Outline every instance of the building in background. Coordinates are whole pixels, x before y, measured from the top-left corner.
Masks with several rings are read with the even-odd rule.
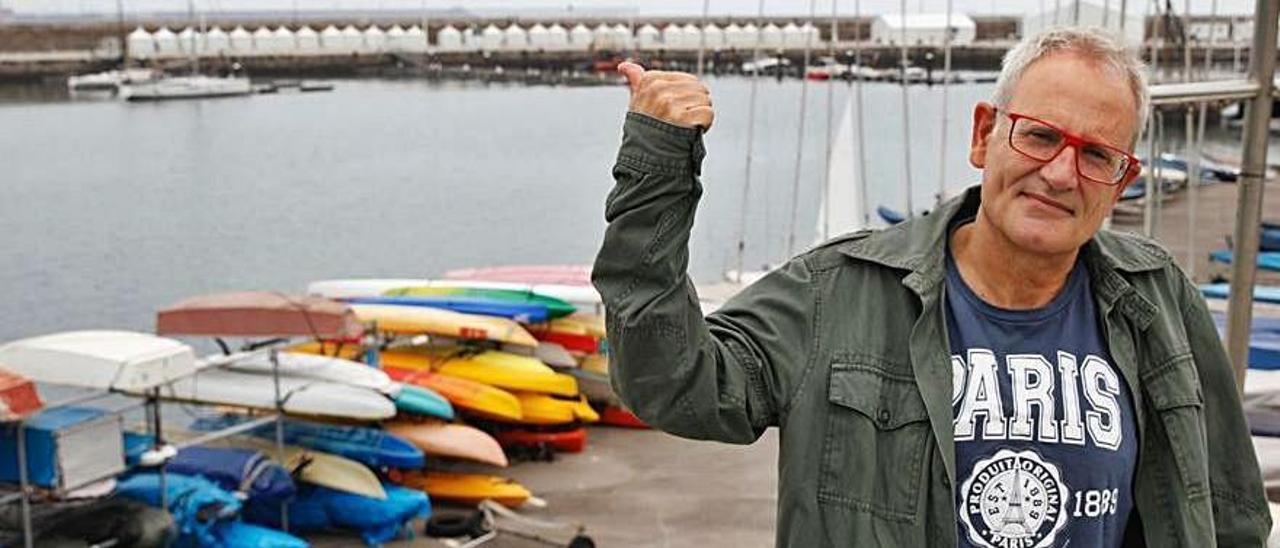
[[[1043,29],[1055,26],[1091,26],[1105,29],[1130,47],[1138,47],[1142,45],[1145,33],[1145,15],[1140,2],[1127,2],[1127,14],[1122,16],[1120,9],[1122,3],[1117,0],[1076,0],[1070,1],[1041,2],[1042,5],[1048,4],[1043,11],[1035,9],[1023,18],[1021,31],[1024,36],[1032,35]]]
[[[950,14],[950,23],[946,13],[921,13],[919,14],[907,14],[905,18],[898,14],[885,14],[877,16],[872,22],[870,35],[872,41],[879,44],[902,45],[904,38],[907,45],[943,45],[950,32],[952,45],[966,45],[974,43],[976,32],[976,23],[968,15],[957,13]]]

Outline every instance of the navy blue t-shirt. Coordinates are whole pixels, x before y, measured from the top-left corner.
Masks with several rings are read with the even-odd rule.
[[[1132,507],[1132,479],[1136,462],[1137,436],[1131,394],[1104,345],[1086,268],[1078,260],[1062,291],[1047,306],[1032,310],[1005,310],[984,302],[965,283],[948,252],[946,279],[946,317],[952,364],[958,537],[960,547],[1008,548],[1077,547],[1120,547]]]

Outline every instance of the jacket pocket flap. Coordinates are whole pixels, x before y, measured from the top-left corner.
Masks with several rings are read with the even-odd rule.
[[[1175,357],[1159,368],[1143,376],[1144,390],[1155,409],[1164,410],[1187,406],[1199,406],[1204,404],[1199,381],[1192,355],[1184,354]]]
[[[882,430],[895,429],[913,422],[928,420],[927,411],[914,379],[886,372],[869,365],[854,363],[832,363],[829,383],[829,401],[834,404],[851,409],[869,418]]]

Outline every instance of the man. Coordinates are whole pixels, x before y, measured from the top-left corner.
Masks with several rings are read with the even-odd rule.
[[[615,388],[640,417],[665,431],[692,438],[750,444],[770,425],[781,428],[778,546],[957,546],[1005,547],[1080,546],[1261,546],[1270,528],[1269,512],[1230,366],[1203,300],[1164,250],[1140,237],[1098,230],[1125,187],[1141,172],[1132,152],[1149,102],[1140,64],[1111,39],[1095,32],[1062,28],[1026,39],[1006,56],[994,100],[974,108],[970,162],[983,172],[981,185],[940,206],[935,213],[882,231],[847,234],[796,257],[704,319],[686,272],[689,234],[700,194],[701,135],[715,119],[707,89],[687,74],[648,72],[632,63],[620,66],[633,92],[605,214],[609,224],[592,276],[605,301]]]

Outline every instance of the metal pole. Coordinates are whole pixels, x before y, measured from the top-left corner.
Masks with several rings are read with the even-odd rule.
[[[121,68],[128,68],[129,55],[128,46],[128,31],[126,30],[123,4],[123,0],[116,0],[117,16],[117,24],[119,36],[121,63]]]
[[[285,462],[284,437],[284,402],[280,390],[280,378],[278,350],[272,349],[269,354],[272,367],[272,373],[274,388],[274,395],[276,404],[277,418],[275,424],[276,458],[281,462]],[[283,500],[280,504],[281,518],[281,530],[288,532],[289,528],[288,511],[288,502]]]
[[[17,430],[17,460],[19,471],[19,481],[21,493],[21,510],[24,548],[34,548],[34,535],[29,497],[30,491],[26,450],[25,429],[25,420],[19,420],[15,426]]]
[[[1280,3],[1270,0],[1257,0],[1255,6],[1255,26],[1250,64],[1250,76],[1258,85],[1258,92],[1251,101],[1246,116],[1242,170],[1238,184],[1237,219],[1234,231],[1234,258],[1231,268],[1231,288],[1228,304],[1227,349],[1235,367],[1237,386],[1242,390],[1247,367],[1254,284],[1256,275],[1256,263],[1260,241],[1260,227],[1267,152],[1268,126],[1272,108],[1272,94],[1276,60],[1277,20],[1280,9]]]
[[[1188,274],[1191,279],[1195,279],[1197,269],[1196,267],[1198,255],[1195,237],[1198,223],[1198,195],[1201,179],[1202,150],[1206,120],[1207,103],[1201,102],[1196,107],[1196,112],[1198,119],[1198,129],[1193,140],[1192,135],[1192,111],[1188,109],[1187,122],[1188,145],[1194,147],[1194,153],[1189,160],[1189,167],[1190,175],[1188,230]]]
[[[704,0],[701,15],[700,42],[697,59],[697,77],[702,78],[704,71],[704,61],[706,46],[706,28],[708,23],[709,5],[711,0]]]
[[[765,0],[759,0],[756,23],[756,38],[753,50],[752,65],[752,78],[749,99],[749,106],[744,183],[742,194],[738,235],[736,265],[736,282],[741,284],[744,264],[747,207],[751,182],[752,146],[754,135],[754,125],[755,109],[758,87],[760,61],[759,56],[761,47],[764,5]]]
[[[786,258],[789,259],[795,252],[795,245],[798,211],[798,201],[804,146],[804,141],[807,112],[807,93],[808,85],[807,70],[811,60],[812,40],[812,32],[805,30],[805,46],[801,71],[801,83],[799,113],[797,136],[797,148],[794,168],[790,218],[786,252]],[[809,0],[809,20],[806,28],[811,28],[816,16],[816,0]]]
[[[944,69],[942,87],[942,103],[941,134],[939,170],[939,182],[938,193],[935,207],[943,202],[946,198],[947,175],[946,171],[947,155],[947,138],[949,115],[948,105],[949,93],[949,83],[951,75],[951,57],[952,23],[953,1],[947,0],[944,42]]]
[[[1154,206],[1155,188],[1159,183],[1157,176],[1156,147],[1156,125],[1157,121],[1156,110],[1153,106],[1149,115],[1146,137],[1148,148],[1148,165],[1144,179],[1145,183],[1143,211],[1143,234],[1149,238],[1155,238],[1155,210]]]
[[[855,142],[859,174],[859,197],[862,210],[862,227],[870,226],[870,211],[868,205],[867,179],[865,145],[865,130],[863,122],[863,84],[861,74],[855,74],[855,86],[857,125],[858,134]],[[855,64],[858,71],[862,71],[862,48],[860,0],[855,0],[855,34],[854,38]]]
[[[829,239],[830,210],[829,197],[830,173],[830,164],[832,160],[833,135],[834,97],[834,82],[829,81],[827,86],[826,125],[826,143],[825,156],[829,168],[824,170],[820,202],[824,210],[819,213],[824,221],[817,241],[822,242]],[[836,45],[838,41],[838,0],[832,0],[832,6],[828,45],[828,53],[832,63],[831,70],[838,66],[837,59]],[[834,73],[828,79],[834,79]]]
[[[902,94],[902,108],[903,140],[906,199],[906,218],[914,218],[911,169],[911,141],[909,135],[910,126],[909,117],[909,93],[906,73],[909,61],[906,26],[906,0],[901,0],[900,4],[901,10],[901,25],[900,38],[902,42],[901,47],[900,74]]]

